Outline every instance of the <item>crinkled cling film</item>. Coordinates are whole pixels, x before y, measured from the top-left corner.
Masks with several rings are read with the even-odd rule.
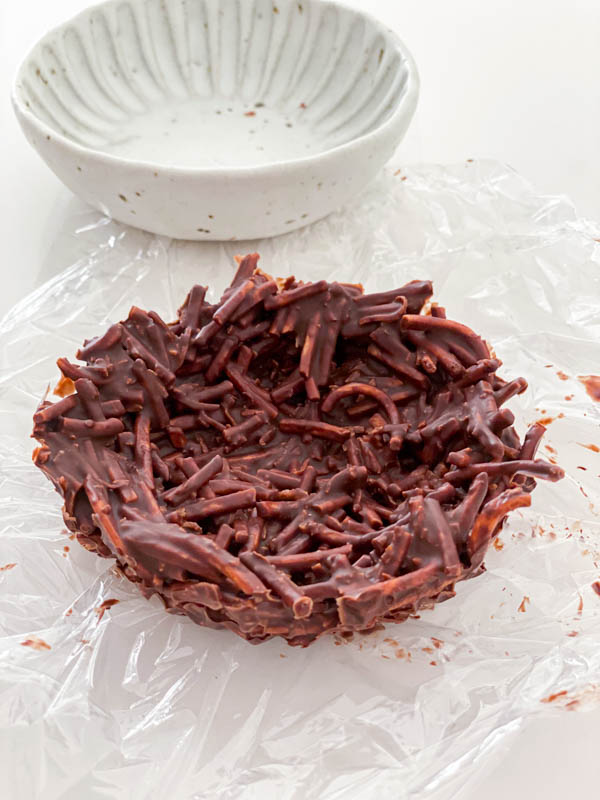
[[[91,798],[253,798],[423,797],[463,786],[492,765],[498,743],[530,716],[595,702],[600,676],[599,522],[600,408],[585,377],[599,372],[600,230],[580,219],[565,199],[537,196],[524,180],[496,162],[469,162],[452,167],[388,168],[351,206],[312,227],[270,241],[219,245],[175,242],[124,227],[91,211],[71,222],[82,257],[15,307],[0,324],[2,353],[0,601],[1,769],[6,797]],[[265,272],[302,279],[363,283],[366,292],[383,292],[417,278],[430,278],[449,317],[469,325],[492,344],[506,380],[525,375],[530,389],[509,402],[520,434],[536,421],[548,427],[539,456],[564,467],[567,477],[558,483],[539,482],[529,508],[514,510],[485,559],[486,575],[456,585],[456,597],[370,635],[324,636],[307,648],[290,648],[278,637],[254,648],[230,633],[196,626],[186,618],[167,614],[157,596],[147,600],[107,562],[67,539],[58,496],[31,461],[31,415],[56,373],[55,361],[127,314],[131,305],[153,309],[169,321],[192,284],[208,284],[215,303],[231,280],[234,254],[258,250]]]

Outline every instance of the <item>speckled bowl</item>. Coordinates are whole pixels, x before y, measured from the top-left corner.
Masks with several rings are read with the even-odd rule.
[[[213,240],[253,238],[284,233],[328,215],[366,184],[391,155],[407,129],[417,103],[418,77],[412,57],[394,33],[368,15],[330,0],[115,0],[90,8],[48,34],[34,46],[17,73],[12,100],[24,134],[57,176],[80,197],[114,219],[176,238]]]

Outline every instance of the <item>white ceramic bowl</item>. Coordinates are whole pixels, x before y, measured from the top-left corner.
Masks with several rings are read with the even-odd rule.
[[[362,187],[390,157],[408,127],[417,102],[418,76],[412,57],[394,33],[370,16],[330,0],[114,0],[88,9],[44,37],[34,46],[17,73],[13,90],[13,104],[26,137],[60,179],[85,201],[119,221],[175,238],[215,240],[256,238],[287,232],[328,215]]]

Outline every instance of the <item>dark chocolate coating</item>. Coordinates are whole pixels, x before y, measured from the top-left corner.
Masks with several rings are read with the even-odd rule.
[[[357,285],[273,279],[256,268],[257,254],[242,259],[235,277],[217,305],[206,303],[204,287],[193,287],[173,324],[165,324],[155,313],[133,308],[125,321],[111,326],[103,336],[86,342],[76,355],[85,365],[58,359],[63,378],[73,380],[74,393],[53,404],[43,401],[34,416],[35,460],[63,497],[65,522],[85,547],[116,559],[121,571],[148,596],[158,593],[171,613],[186,614],[199,624],[228,629],[255,643],[277,635],[304,646],[326,631],[366,630],[381,620],[402,620],[417,609],[452,596],[455,582],[482,571],[485,551],[511,509],[529,505],[535,477],[559,480],[563,470],[534,457],[544,428],[533,425],[522,445],[512,425],[514,416],[500,405],[527,387],[524,380],[504,382],[485,342],[463,325],[447,320],[440,306],[422,313],[432,291],[430,282],[414,281],[396,290],[368,295]]]

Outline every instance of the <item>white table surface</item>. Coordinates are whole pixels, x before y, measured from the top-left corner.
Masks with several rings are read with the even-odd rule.
[[[509,163],[546,193],[569,195],[581,215],[600,220],[600,3],[596,0],[389,0],[353,0],[395,28],[416,57],[422,84],[419,110],[400,152],[404,161],[451,161],[490,156]],[[0,313],[70,262],[78,246],[68,235],[68,216],[82,205],[58,181],[26,143],[13,116],[8,96],[11,79],[25,51],[44,31],[87,5],[86,0],[0,0],[0,242],[2,286],[0,293]],[[439,793],[440,800],[474,800],[483,789],[487,800],[542,798],[548,800],[599,795],[600,763],[597,753],[600,710],[586,713],[567,712],[527,724],[507,745],[498,765],[487,771],[477,785]]]

